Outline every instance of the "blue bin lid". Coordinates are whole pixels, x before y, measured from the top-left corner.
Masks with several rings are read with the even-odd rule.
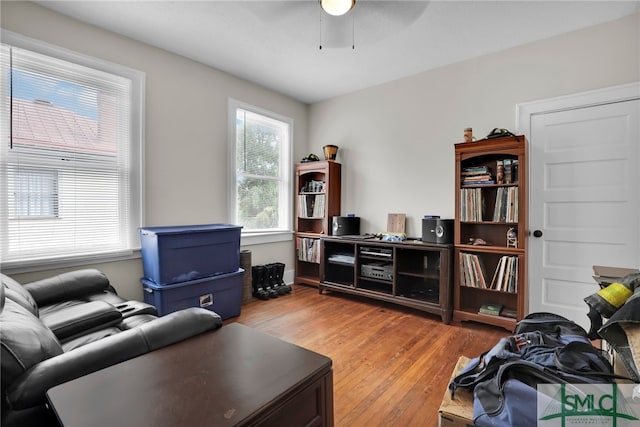
[[[193,233],[206,232],[236,229],[240,229],[243,227],[237,225],[216,223],[218,224],[182,225],[184,226],[168,226],[146,227],[140,227],[138,231],[142,234],[178,234]]]
[[[209,282],[213,280],[223,280],[226,278],[237,276],[243,274],[245,270],[240,267],[237,271],[233,272],[220,274],[197,279],[189,281],[181,282],[165,285],[156,283],[150,280],[145,278],[141,278],[140,281],[143,285],[151,289],[156,290],[166,290],[180,288],[182,287],[195,285],[200,283]]]

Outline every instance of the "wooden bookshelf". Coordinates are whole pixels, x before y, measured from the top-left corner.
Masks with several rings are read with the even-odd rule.
[[[341,164],[334,161],[317,161],[305,163],[295,164],[295,265],[295,283],[318,286],[320,279],[320,238],[331,234],[332,217],[340,215],[341,187]]]
[[[527,308],[527,235],[528,229],[527,206],[527,162],[525,137],[520,135],[455,144],[455,161],[456,187],[454,234],[454,309],[453,313],[454,321],[475,321],[494,325],[513,330],[517,321],[525,316]],[[502,309],[498,315],[481,313],[488,304]]]

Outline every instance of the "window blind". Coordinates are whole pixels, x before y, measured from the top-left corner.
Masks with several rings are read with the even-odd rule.
[[[235,211],[232,217],[239,224],[243,226],[243,232],[261,232],[288,229],[290,221],[290,199],[289,160],[291,123],[285,119],[278,119],[243,108],[236,107],[234,116],[235,126],[235,186],[232,190],[235,195]]]
[[[128,250],[133,246],[131,212],[132,207],[130,190],[133,165],[131,155],[132,79],[21,48],[2,44],[2,51],[2,156],[2,185],[0,198],[2,203],[2,263],[47,258],[72,257]]]

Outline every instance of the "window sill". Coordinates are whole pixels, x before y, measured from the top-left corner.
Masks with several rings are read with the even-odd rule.
[[[293,240],[293,231],[278,231],[276,232],[248,233],[242,233],[241,238],[241,246],[246,246],[264,244],[275,243],[280,242],[289,241]]]
[[[96,264],[121,261],[141,258],[141,254],[140,249],[134,249],[129,251],[123,251],[105,254],[97,254],[74,257],[67,257],[40,259],[35,260],[6,262],[1,264],[0,268],[3,273],[8,275],[67,268]],[[293,240],[293,231],[279,231],[277,232],[251,233],[243,233],[241,237],[241,246],[246,246],[275,243],[289,241]]]
[[[120,261],[141,258],[141,253],[139,248],[126,251],[121,251],[103,254],[91,254],[74,257],[67,257],[51,258],[23,261],[4,262],[0,265],[1,271],[8,275],[57,269],[64,268],[77,267],[87,265]]]

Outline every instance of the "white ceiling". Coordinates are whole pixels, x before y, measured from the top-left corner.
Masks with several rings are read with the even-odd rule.
[[[612,20],[640,11],[640,1],[482,1],[392,1],[358,0],[352,12],[341,18],[333,18],[320,12],[317,0],[282,1],[224,1],[36,1],[43,6],[92,24],[187,57],[285,94],[306,103],[312,103],[445,65]]]

